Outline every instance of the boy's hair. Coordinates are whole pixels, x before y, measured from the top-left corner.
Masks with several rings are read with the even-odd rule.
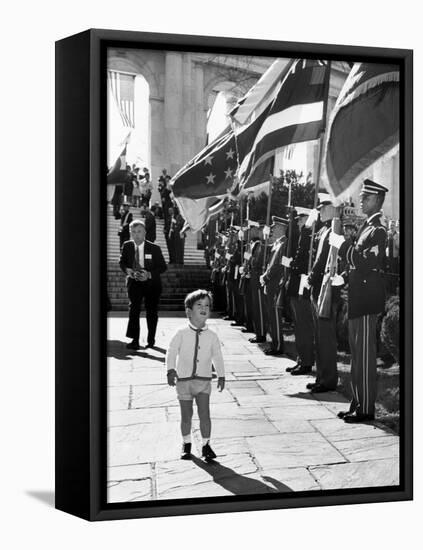
[[[192,292],[187,295],[184,302],[185,308],[187,308],[191,309],[195,302],[196,302],[202,299],[207,298],[209,299],[210,309],[212,308],[212,296],[210,292],[206,290],[202,289],[199,289]]]

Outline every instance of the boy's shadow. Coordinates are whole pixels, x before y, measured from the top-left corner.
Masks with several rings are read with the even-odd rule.
[[[110,357],[121,360],[129,360],[138,357],[147,358],[151,360],[156,361],[163,363],[165,362],[165,358],[154,355],[149,353],[140,348],[139,350],[131,350],[126,348],[126,344],[119,340],[107,340],[107,357]],[[156,346],[150,349],[152,349],[159,352],[164,354],[167,351],[163,348],[157,347]],[[147,350],[151,348],[143,348]]]
[[[193,455],[192,462],[209,474],[212,478],[214,482],[235,495],[250,494],[264,494],[269,493],[292,492],[291,488],[275,479],[269,476],[263,476],[263,478],[274,486],[274,488],[256,479],[254,479],[238,474],[230,468],[224,466],[217,461],[206,462]]]

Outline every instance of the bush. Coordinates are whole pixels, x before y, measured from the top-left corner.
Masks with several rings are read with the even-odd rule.
[[[381,341],[385,347],[395,360],[397,363],[399,360],[399,351],[400,311],[399,296],[392,296],[386,303],[385,310],[385,314],[382,320],[381,329]]]

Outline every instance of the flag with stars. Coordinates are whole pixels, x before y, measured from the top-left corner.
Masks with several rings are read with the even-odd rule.
[[[199,230],[206,222],[210,207],[220,202],[223,197],[230,193],[236,184],[235,174],[238,166],[235,137],[233,131],[228,129],[224,134],[220,136],[205,148],[173,177],[171,183],[174,196],[182,215],[194,231]]]

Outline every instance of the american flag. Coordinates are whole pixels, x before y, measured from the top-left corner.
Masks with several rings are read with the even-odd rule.
[[[397,65],[367,63],[355,63],[343,87],[331,114],[325,139],[323,159],[323,182],[335,200],[339,202],[351,195],[361,182],[361,174],[373,163],[398,145],[399,141],[400,84],[399,79],[399,69]]]
[[[108,72],[108,81],[111,88],[113,97],[117,106],[122,122],[123,126],[130,128],[135,128],[134,105],[134,82],[135,76],[128,74],[110,70]]]

